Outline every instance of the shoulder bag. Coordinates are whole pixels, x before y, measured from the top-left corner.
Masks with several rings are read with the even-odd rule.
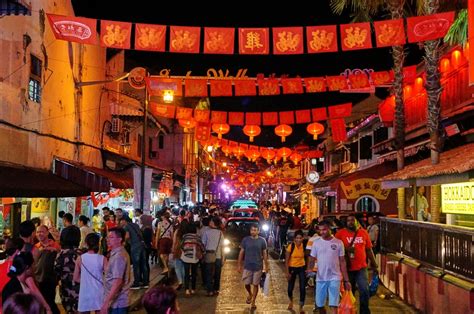
[[[222,232],[220,232],[218,243],[215,250],[206,250],[205,256],[204,259],[205,263],[215,263],[217,258],[217,250],[219,247],[220,242],[222,234]]]

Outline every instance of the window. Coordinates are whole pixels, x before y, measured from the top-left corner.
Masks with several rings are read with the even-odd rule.
[[[160,149],[164,149],[164,135],[160,133],[158,137],[158,148]]]
[[[372,143],[372,136],[370,135],[369,135],[362,137],[360,140],[360,159],[364,159],[369,160],[367,159],[372,159],[372,150],[371,148],[373,144]]]
[[[33,101],[39,103],[41,102],[41,88],[42,66],[42,61],[34,55],[30,55],[30,75],[28,89],[28,98]]]

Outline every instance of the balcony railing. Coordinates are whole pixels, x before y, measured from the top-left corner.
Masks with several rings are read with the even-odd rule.
[[[391,253],[399,253],[403,255],[417,260],[423,264],[433,266],[441,269],[446,272],[461,276],[474,281],[474,230],[468,228],[431,223],[404,220],[389,218],[381,218],[381,247],[384,252]]]

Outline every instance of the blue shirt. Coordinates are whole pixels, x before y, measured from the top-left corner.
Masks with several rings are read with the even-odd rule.
[[[244,269],[252,271],[259,271],[263,269],[263,251],[267,249],[267,244],[265,239],[261,237],[255,239],[250,236],[247,236],[242,240],[241,247],[244,251]]]

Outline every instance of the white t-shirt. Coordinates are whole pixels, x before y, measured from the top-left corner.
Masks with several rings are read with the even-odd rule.
[[[318,267],[316,281],[340,281],[342,278],[340,267],[339,258],[344,256],[344,246],[342,241],[332,236],[331,240],[325,240],[321,238],[316,239],[313,244],[310,255],[317,259]]]
[[[312,246],[316,239],[320,238],[320,237],[316,232],[308,241],[307,243],[306,250],[312,250]]]

